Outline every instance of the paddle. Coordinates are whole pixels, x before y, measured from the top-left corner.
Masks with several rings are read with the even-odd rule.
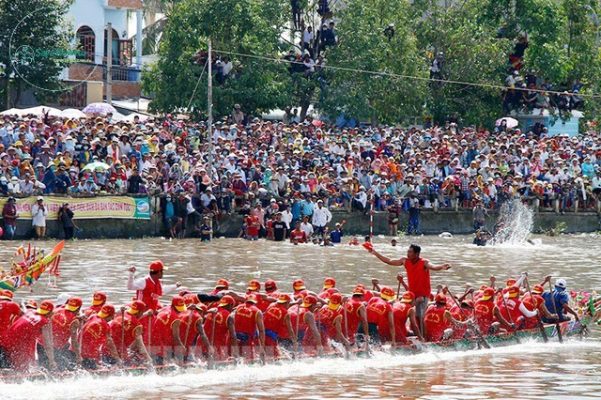
[[[121,358],[123,361],[126,357],[125,356],[125,317],[124,319],[125,313],[125,307],[121,307]]]
[[[213,356],[209,350],[208,362],[207,366],[210,370],[214,368],[214,354],[215,350],[214,345],[215,330],[216,324],[216,315],[214,312],[213,316],[211,330],[211,338],[210,345],[213,350]]]
[[[513,335],[519,345],[521,342],[518,336],[517,335],[517,327],[514,322],[510,312],[509,311],[507,305],[506,300],[501,289],[501,296],[504,306],[507,311],[507,314],[509,318],[509,322],[513,325],[516,326],[516,330],[514,331],[514,335]]]
[[[491,347],[490,345],[483,336],[478,327],[472,323],[468,323],[468,327],[469,325],[477,335],[479,341],[485,348],[490,349]],[[469,320],[464,313],[464,312],[457,300],[452,293],[448,287],[447,286],[447,291],[453,300],[453,301],[460,311],[463,316],[468,320]]]
[[[548,338],[545,330],[542,321],[540,314],[537,309],[537,325],[540,331],[542,336],[545,343],[548,342]],[[534,300],[529,283],[527,276],[526,275],[525,281],[526,287],[530,296],[530,297],[534,302]]]
[[[190,348],[188,348],[188,342],[189,334],[192,322],[195,306],[193,306],[188,309],[189,313],[189,314],[186,327],[184,339],[184,358],[186,358],[186,353],[188,356],[188,360],[190,357]]]
[[[557,315],[557,310],[555,300],[553,293],[553,288],[551,283],[549,279],[550,295],[554,313],[559,317],[558,313]],[[559,321],[559,319],[555,324],[559,342],[563,344],[563,337],[560,326]]]
[[[300,313],[300,308],[301,303],[299,302],[297,305],[297,316],[295,325],[296,344],[295,353],[295,357],[297,360],[300,356],[300,347],[299,340],[300,342],[299,331],[299,325],[301,316]]]

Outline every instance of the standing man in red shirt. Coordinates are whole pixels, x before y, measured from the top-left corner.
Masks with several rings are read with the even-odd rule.
[[[408,281],[408,290],[414,293],[415,297],[416,316],[420,324],[420,329],[423,334],[424,315],[431,295],[430,271],[448,270],[452,267],[448,264],[444,264],[436,266],[431,264],[429,260],[420,257],[421,251],[421,247],[412,243],[407,252],[407,256],[397,260],[393,260],[380,254],[372,248],[368,249],[369,252],[375,255],[378,259],[387,264],[393,266],[402,266],[406,269]]]
[[[160,297],[169,293],[175,290],[182,285],[178,282],[174,285],[167,285],[163,288],[161,280],[163,276],[163,271],[166,269],[162,261],[157,260],[150,263],[149,268],[149,275],[143,278],[134,279],[136,268],[132,266],[129,270],[130,273],[127,286],[128,290],[136,290],[136,300],[142,301],[150,310],[157,311],[160,309],[160,305],[159,301]]]

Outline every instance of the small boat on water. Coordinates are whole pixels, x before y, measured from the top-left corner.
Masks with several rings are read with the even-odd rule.
[[[185,372],[190,373],[201,372],[208,369],[219,369],[232,368],[239,365],[261,364],[260,360],[248,361],[243,361],[236,359],[221,361],[189,363],[183,366],[170,365],[156,366],[152,368],[140,367],[107,368],[94,370],[79,370],[59,372],[52,372],[41,370],[23,374],[9,369],[0,371],[0,382],[7,383],[19,383],[27,381],[50,380],[60,380],[82,376],[93,376],[104,377],[113,376],[154,374],[172,375]],[[471,337],[434,343],[413,341],[409,344],[395,347],[385,346],[379,347],[378,351],[400,356],[425,352],[464,351],[476,350],[482,348],[482,338]],[[588,335],[587,325],[593,317],[588,312],[578,321],[566,321],[556,324],[548,324],[543,327],[549,342],[558,340],[558,329],[563,337],[580,339]],[[500,347],[513,345],[521,341],[543,341],[543,333],[538,327],[534,329],[520,330],[515,333],[504,333],[489,335],[484,338],[490,347]],[[347,354],[344,350],[331,352],[323,355],[306,355],[296,356],[292,353],[287,353],[279,358],[266,360],[266,364],[279,364],[296,362],[308,359],[345,357],[350,358],[366,358],[371,356],[370,352],[363,349],[356,349]]]

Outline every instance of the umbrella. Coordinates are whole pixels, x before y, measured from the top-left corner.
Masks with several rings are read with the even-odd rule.
[[[5,115],[12,116],[20,116],[24,115],[23,111],[24,111],[23,109],[11,108],[11,109],[1,112],[0,115],[7,116]]]
[[[50,116],[55,117],[61,117],[61,111],[58,109],[50,107],[44,106],[39,106],[35,107],[29,108],[22,110],[22,115],[29,115],[29,114],[37,116],[43,116],[47,114]]]
[[[98,102],[96,103],[91,103],[86,106],[82,111],[86,114],[99,115],[105,116],[109,113],[116,114],[116,109],[111,105],[107,103]]]
[[[93,172],[94,171],[99,168],[100,168],[105,171],[109,169],[111,167],[107,164],[102,162],[96,161],[86,165],[82,170],[83,171],[84,171],[88,170]]]
[[[75,119],[86,118],[86,114],[82,112],[83,111],[77,109],[69,108],[70,109],[66,109],[61,112],[62,117],[70,119]]]
[[[500,126],[502,121],[505,120],[506,122],[506,126],[511,129],[517,127],[519,123],[516,119],[509,117],[505,117],[498,119],[495,123],[496,126]]]

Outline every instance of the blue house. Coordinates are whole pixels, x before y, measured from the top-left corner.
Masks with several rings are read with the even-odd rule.
[[[571,112],[571,117],[565,120],[559,117],[557,113],[553,115],[546,109],[541,113],[539,109],[534,109],[531,114],[518,114],[514,117],[520,122],[519,128],[524,132],[529,131],[537,122],[542,124],[548,128],[549,136],[564,135],[575,136],[579,134],[579,120],[584,116],[582,112],[575,110]]]

